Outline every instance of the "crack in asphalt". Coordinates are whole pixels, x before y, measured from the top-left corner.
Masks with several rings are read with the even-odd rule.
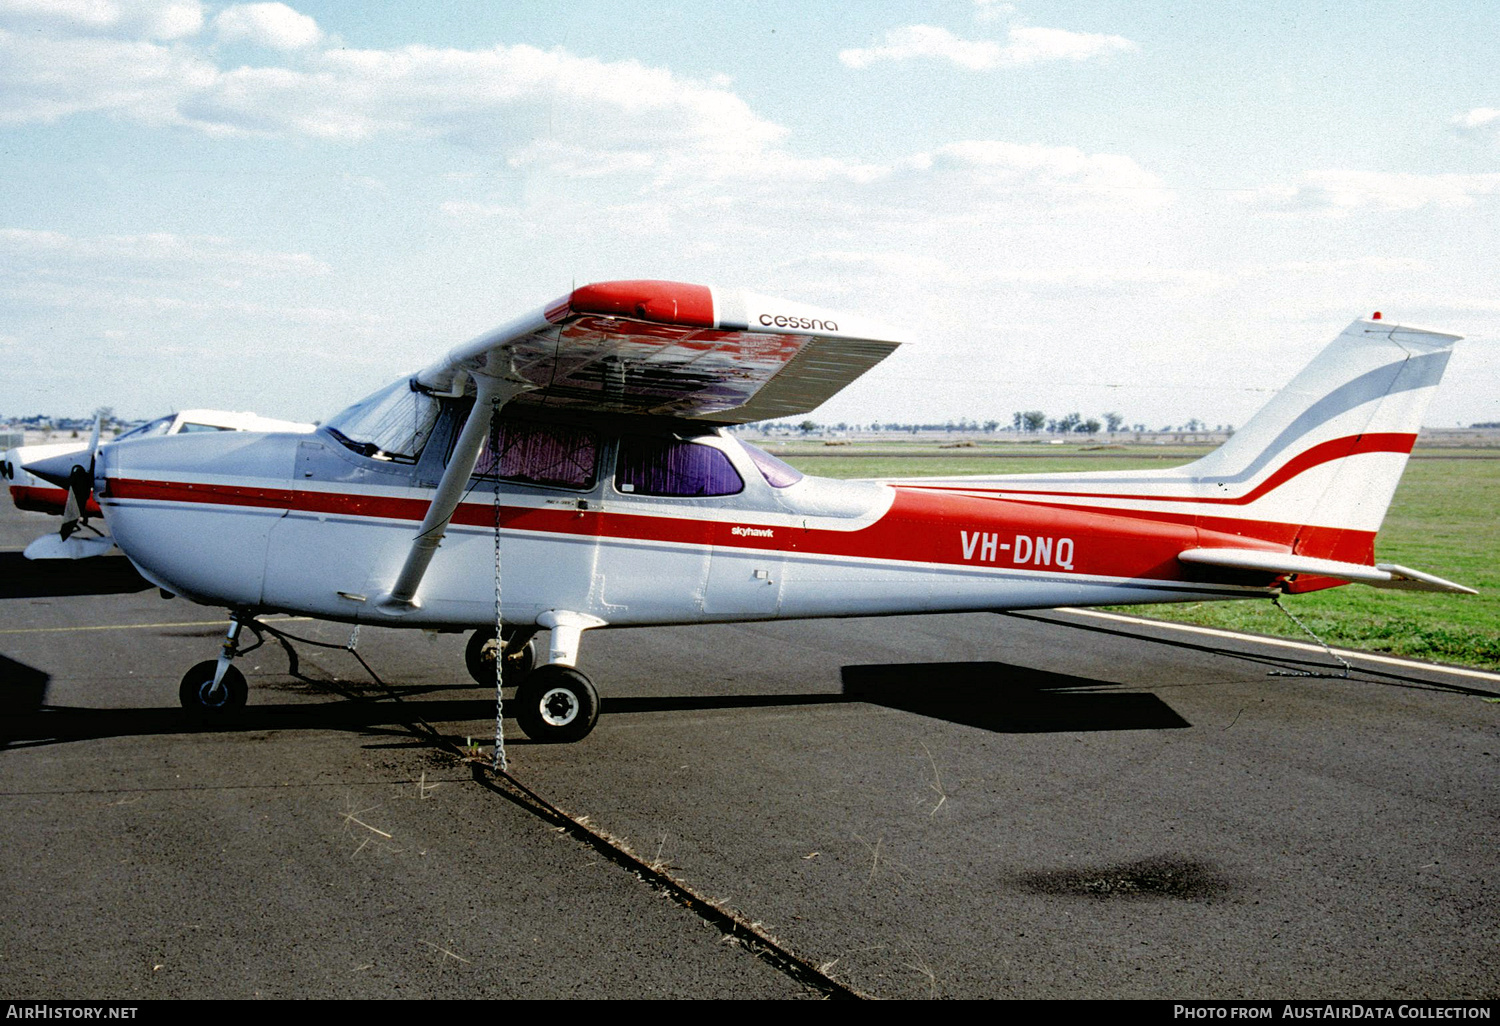
[[[638,857],[619,842],[558,807],[507,772],[493,770],[486,761],[468,754],[421,715],[405,716],[403,724],[417,736],[469,766],[473,782],[585,844],[618,867],[628,870],[721,933],[723,937],[826,1000],[865,1000],[869,997],[838,981],[805,958],[799,956],[742,915],[693,891],[690,887]],[[297,658],[287,640],[310,641],[273,631],[286,650],[291,662],[291,674],[308,683],[325,685],[348,699],[371,701],[369,696],[353,694],[338,686],[349,682],[314,680],[299,672]],[[344,648],[360,662],[372,679],[397,706],[405,705],[399,692],[384,681],[353,647],[311,642],[321,647]]]

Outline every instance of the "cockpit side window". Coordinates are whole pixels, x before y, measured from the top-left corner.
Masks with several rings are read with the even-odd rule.
[[[414,381],[401,380],[376,392],[338,414],[329,421],[327,427],[334,436],[350,449],[373,458],[406,463],[415,462],[431,434],[439,412],[439,400],[418,387]]]
[[[802,480],[804,476],[802,472],[767,452],[749,443],[741,442],[742,446],[768,484],[775,488],[785,488]]]
[[[179,429],[179,433],[217,432],[224,431],[233,431],[234,429],[230,427],[192,422],[184,422]]]
[[[591,489],[595,483],[599,438],[594,431],[573,425],[507,419],[499,424],[500,453],[498,461],[492,446],[494,436],[487,438],[474,470],[477,475],[530,484],[578,489]]]
[[[740,493],[744,487],[743,481],[725,453],[715,447],[673,439],[626,435],[621,440],[615,485],[619,492],[656,496],[683,497],[723,496]]]

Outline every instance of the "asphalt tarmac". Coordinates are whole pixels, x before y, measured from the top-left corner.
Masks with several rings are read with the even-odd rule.
[[[6,508],[0,516],[0,990],[4,999],[657,997],[1108,998],[1496,998],[1499,994],[1500,679],[1360,660],[1348,679],[1268,675],[1328,666],[1325,655],[1062,612],[867,619],[589,632],[579,662],[605,695],[598,729],[579,745],[532,745],[506,720],[512,786],[462,756],[471,739],[487,758],[494,731],[494,694],[469,682],[461,636],[363,629],[357,653],[300,645],[302,680],[274,642],[242,658],[252,705],[236,724],[204,727],[178,710],[176,688],[187,667],[216,655],[224,611],[161,598],[118,557],[64,564],[26,564],[18,547],[56,521]],[[301,620],[280,627],[335,646],[349,641],[349,627]]]

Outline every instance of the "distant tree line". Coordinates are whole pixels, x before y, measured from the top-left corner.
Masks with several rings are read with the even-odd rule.
[[[1096,435],[1102,431],[1112,434],[1122,431],[1145,433],[1152,430],[1143,422],[1127,424],[1124,415],[1113,411],[1087,418],[1078,412],[1052,417],[1040,410],[1014,411],[1008,428],[998,420],[977,421],[967,418],[937,422],[918,422],[822,423],[809,419],[797,423],[773,422],[756,425],[750,429],[765,434],[797,434],[804,435],[857,432],[917,434],[926,432],[953,434],[992,434],[998,432]],[[1234,427],[1220,424],[1212,428],[1205,422],[1194,418],[1175,426],[1168,424],[1156,430],[1163,433],[1232,433]]]

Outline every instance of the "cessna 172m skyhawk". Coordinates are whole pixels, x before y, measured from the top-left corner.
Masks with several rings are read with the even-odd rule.
[[[1373,563],[1373,541],[1457,336],[1357,319],[1228,443],[1192,464],[1168,470],[851,481],[810,478],[723,430],[728,425],[809,412],[897,347],[897,334],[859,319],[737,291],[651,280],[591,284],[463,346],[340,413],[312,435],[227,433],[154,439],[98,449],[90,477],[117,543],[145,577],[165,590],[231,609],[223,654],[188,671],[179,696],[189,708],[226,711],[246,702],[246,680],[232,665],[241,624],[271,609],[391,627],[474,629],[469,664],[477,679],[494,638],[499,587],[505,676],[516,681],[517,720],[533,740],[578,741],[595,725],[598,692],[575,667],[582,631],[603,627],[1264,597],[1349,583],[1468,592],[1464,587],[1402,566]],[[550,631],[547,658],[535,668],[534,634]]]

